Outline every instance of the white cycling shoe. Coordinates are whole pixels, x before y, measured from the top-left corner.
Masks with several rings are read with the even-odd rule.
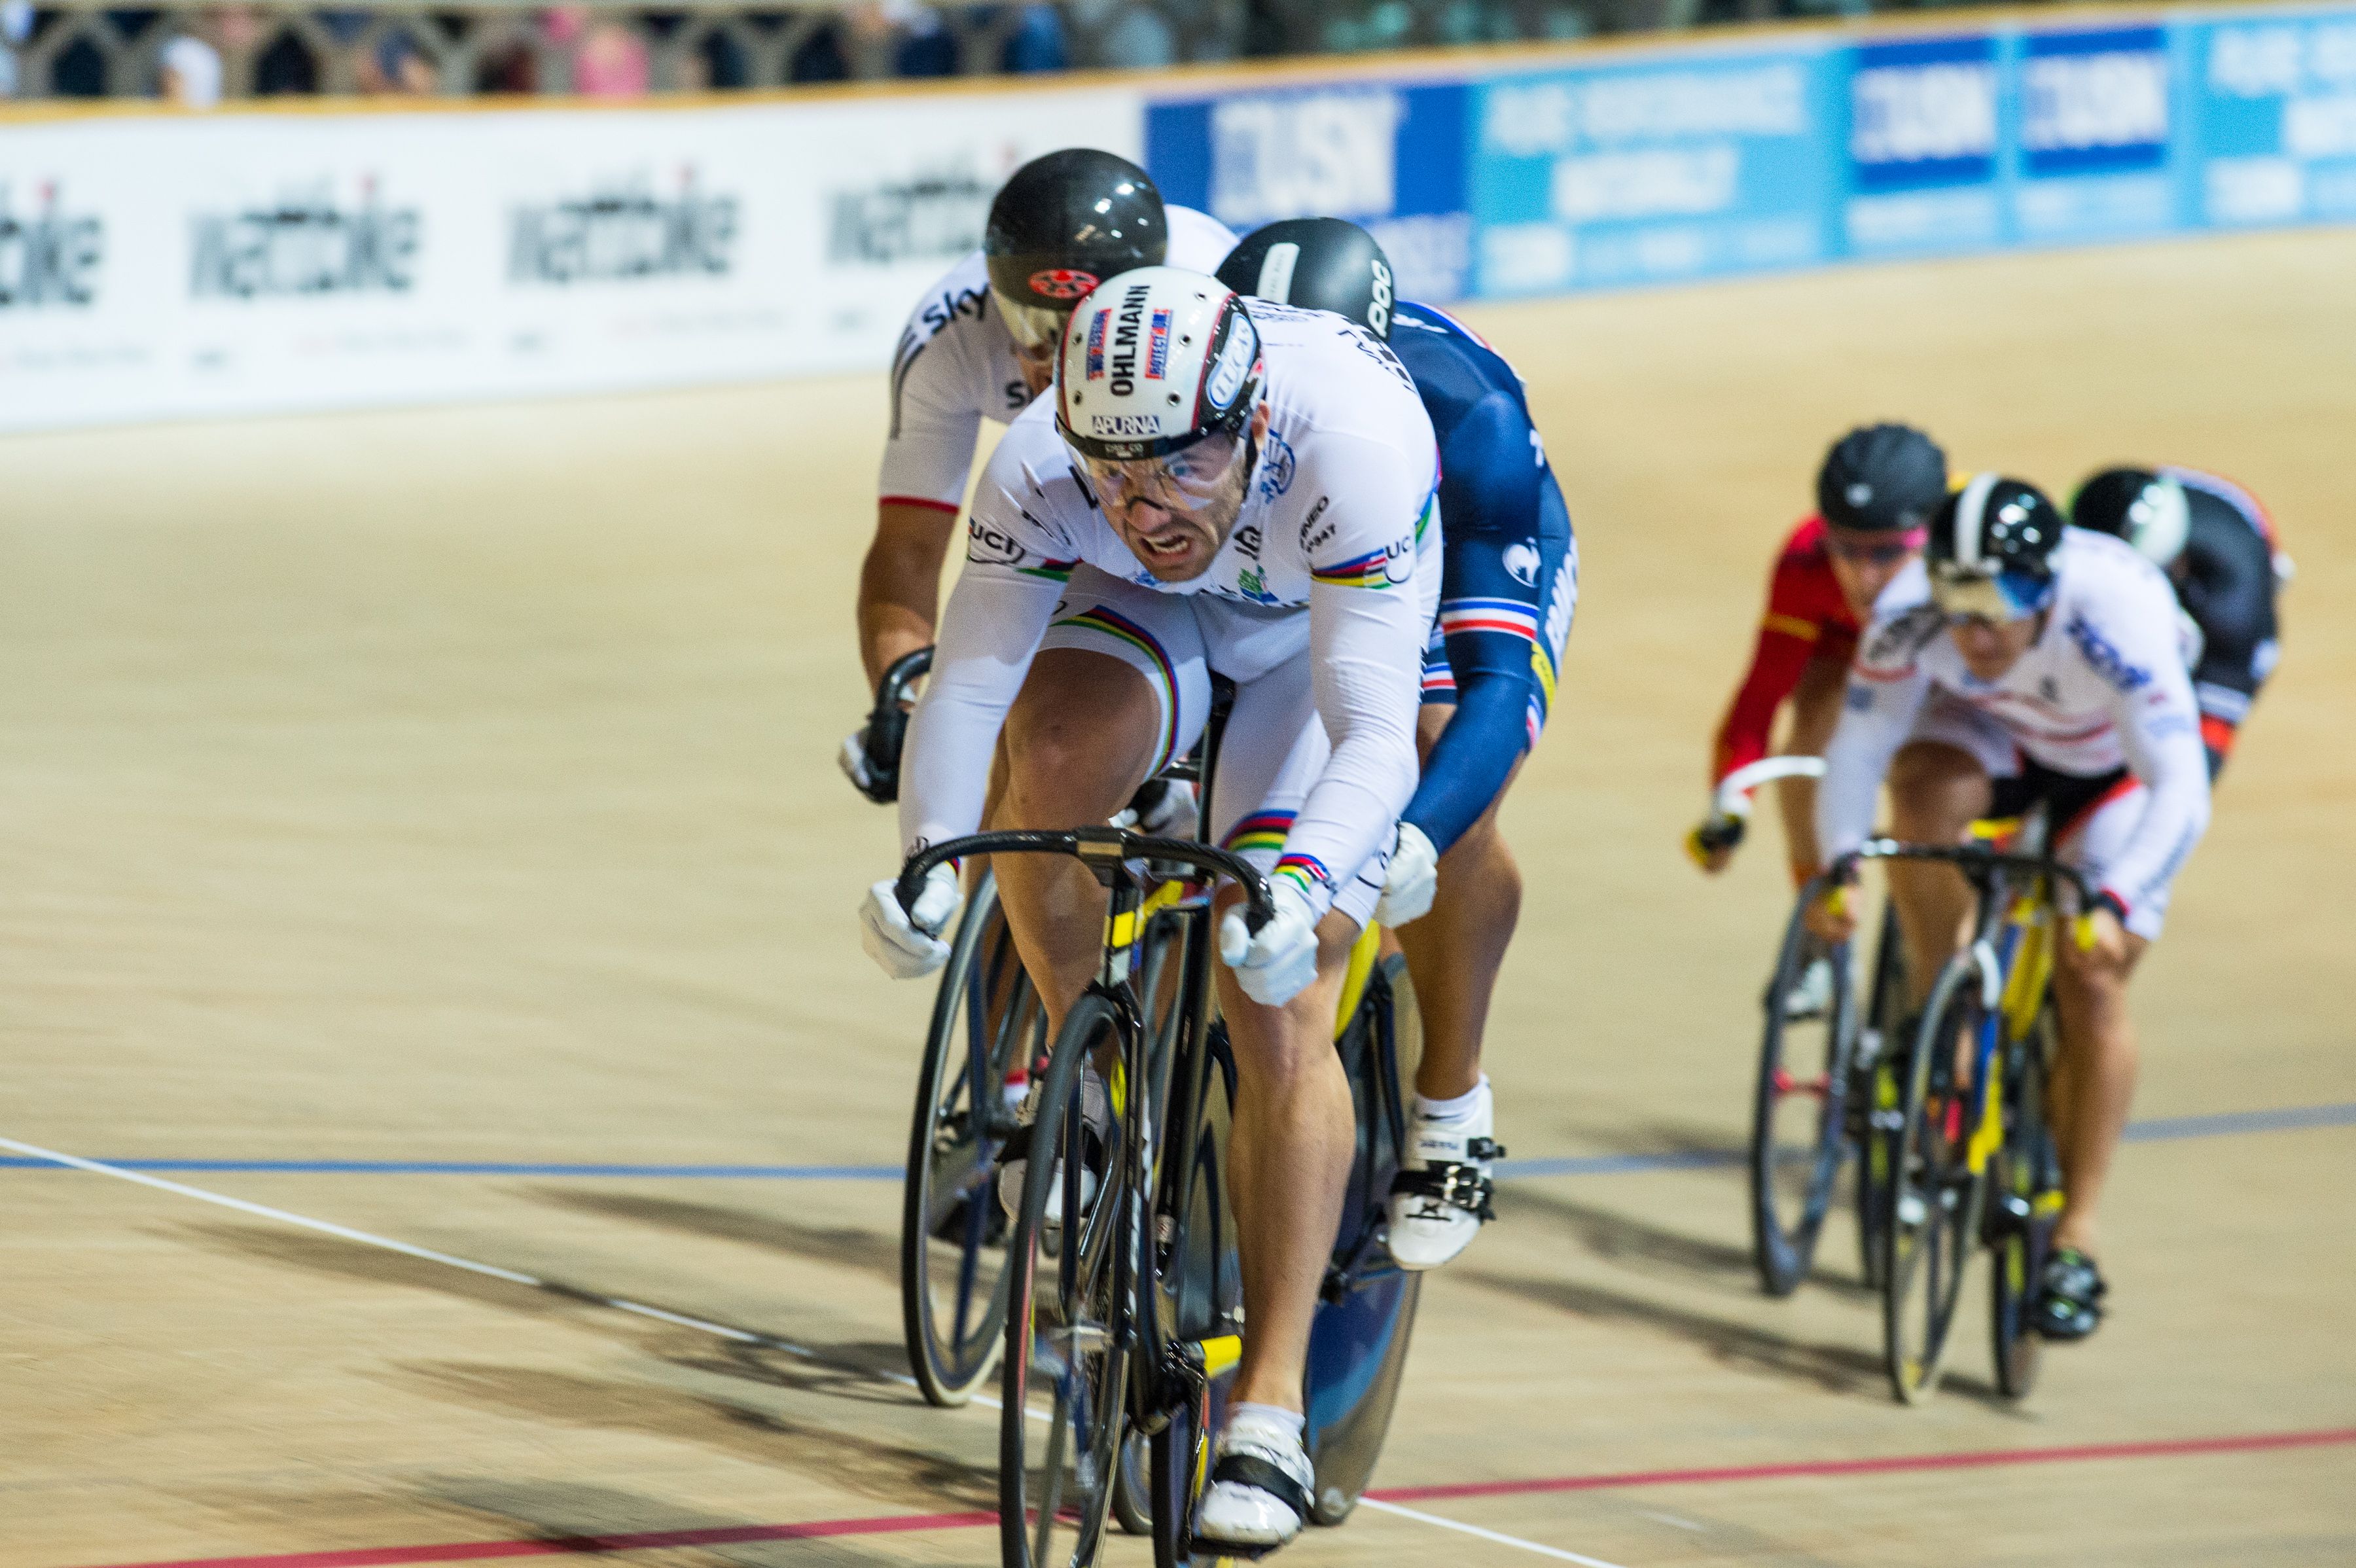
[[[1080,1207],[1084,1212],[1092,1203],[1098,1185],[1098,1170],[1090,1167],[1111,1144],[1114,1123],[1108,1086],[1091,1066],[1083,1069],[1083,1115],[1092,1160],[1084,1164],[1080,1183]],[[1019,1156],[1001,1159],[997,1177],[999,1200],[1010,1219],[1020,1217],[1028,1158]],[[1020,1115],[1025,1145],[1037,1112],[1037,1100],[1044,1082],[1035,1079]],[[1059,1226],[1062,1219],[1061,1205],[1051,1199],[1043,1222],[1049,1227]]]
[[[1834,996],[1835,978],[1830,957],[1819,956],[1814,960],[1786,994],[1784,1011],[1786,1019],[1796,1021],[1821,1017],[1828,1012]]]
[[[1200,1504],[1194,1533],[1196,1542],[1254,1557],[1286,1544],[1298,1535],[1309,1517],[1315,1482],[1313,1467],[1299,1436],[1289,1427],[1243,1411],[1235,1416],[1218,1440],[1211,1469],[1211,1479]]]
[[[1419,1272],[1439,1268],[1462,1253],[1494,1214],[1491,1165],[1506,1152],[1492,1139],[1494,1105],[1486,1078],[1478,1086],[1472,1110],[1442,1122],[1423,1114],[1420,1100],[1408,1125],[1408,1154],[1393,1183],[1388,1200],[1388,1246],[1394,1259],[1404,1271]]]

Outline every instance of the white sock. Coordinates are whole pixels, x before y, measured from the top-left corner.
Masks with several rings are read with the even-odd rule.
[[[1423,1120],[1445,1123],[1468,1120],[1489,1086],[1489,1080],[1483,1072],[1472,1090],[1456,1097],[1435,1101],[1418,1094],[1415,1098],[1414,1111],[1417,1117]]]
[[[1230,1426],[1247,1419],[1264,1425],[1280,1428],[1297,1444],[1301,1441],[1305,1432],[1305,1414],[1272,1405],[1249,1402],[1237,1402],[1230,1412]]]

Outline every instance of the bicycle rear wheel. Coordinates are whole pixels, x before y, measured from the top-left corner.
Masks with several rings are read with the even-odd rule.
[[[1422,1276],[1401,1270],[1391,1261],[1384,1239],[1388,1194],[1406,1149],[1406,1091],[1421,1052],[1420,1025],[1403,957],[1394,953],[1378,960],[1355,1017],[1337,1043],[1352,1088],[1357,1124],[1357,1147],[1323,1300],[1312,1321],[1306,1380],[1307,1446],[1316,1471],[1311,1520],[1321,1525],[1339,1525],[1354,1509],[1379,1458],[1404,1373]]]
[[[1828,948],[1811,937],[1795,911],[1763,1000],[1763,1033],[1755,1086],[1749,1169],[1754,1262],[1765,1293],[1779,1297],[1794,1291],[1809,1270],[1838,1176],[1850,1148],[1846,1109],[1857,1030],[1848,943]]]
[[[1977,964],[1968,952],[1953,959],[1940,976],[1908,1060],[1902,1123],[1896,1143],[1887,1227],[1883,1294],[1886,1369],[1895,1396],[1906,1403],[1920,1402],[1936,1391],[1970,1254],[1978,1242],[1985,1180],[1969,1169],[1970,1087],[1958,1079],[1957,1053],[1971,1048],[1983,1020]]]
[[[904,1338],[912,1371],[926,1401],[940,1407],[962,1406],[994,1369],[1002,1341],[1009,1286],[1001,1246],[1007,1224],[992,1182],[997,1154],[1017,1121],[1003,1090],[1008,1076],[1030,1068],[1044,1046],[1044,1019],[998,909],[994,881],[985,875],[975,891],[956,937],[937,997],[917,1083],[907,1160],[901,1237],[901,1273]]]
[[[1022,1203],[1007,1244],[1013,1285],[1001,1379],[1000,1477],[1001,1557],[1006,1568],[1081,1568],[1095,1561],[1105,1536],[1124,1432],[1131,1328],[1130,1311],[1140,1216],[1116,1118],[1111,1147],[1098,1148],[1083,1116],[1083,1068],[1100,1048],[1124,1056],[1129,1020],[1111,999],[1091,991],[1065,1020],[1033,1122]]]
[[[1988,1219],[1993,1252],[1991,1274],[1991,1330],[1997,1385],[2003,1397],[2019,1401],[2034,1388],[2044,1342],[2035,1322],[2037,1297],[2062,1200],[2058,1156],[2046,1119],[2048,1073],[2055,1042],[2055,1019],[2050,998],[2040,1011],[2033,1031],[2013,1051],[2006,1085],[2004,1143],[1996,1155],[1990,1178],[1995,1201]]]

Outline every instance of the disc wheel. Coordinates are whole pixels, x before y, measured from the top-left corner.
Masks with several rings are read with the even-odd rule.
[[[1993,1164],[1991,1305],[1992,1348],[1997,1390],[2007,1399],[2025,1399],[2037,1380],[2044,1341],[2034,1322],[2040,1286],[2062,1202],[2058,1155],[2046,1121],[2048,1072],[2055,1039],[2054,1015],[2049,1000],[2030,1037],[2016,1047],[2007,1087],[2005,1138]]]
[[[1082,1117],[1082,1066],[1099,1048],[1119,1052],[1126,1025],[1116,1004],[1090,992],[1066,1018],[1036,1108],[1019,1212],[1007,1242],[1014,1284],[1001,1376],[1000,1485],[1001,1559],[1007,1568],[1081,1568],[1096,1560],[1107,1531],[1124,1433],[1138,1208],[1119,1148],[1096,1148]]]
[[[1979,971],[1968,952],[1949,962],[1935,988],[1908,1062],[1902,1121],[1896,1145],[1887,1224],[1883,1295],[1886,1369],[1894,1395],[1911,1404],[1928,1399],[1937,1386],[1971,1253],[1978,1244],[1986,1182],[1968,1168],[1970,1088],[1958,1081],[1958,1052],[1969,1050],[1984,1016],[1978,1002]]]
[[[1017,1121],[1004,1090],[1010,1076],[1026,1069],[1044,1049],[1045,1021],[998,908],[993,881],[985,875],[969,901],[937,996],[917,1080],[904,1192],[900,1257],[904,1338],[912,1372],[926,1401],[937,1406],[961,1406],[991,1375],[1002,1346],[1009,1286],[1002,1245],[1007,1223],[992,1181],[997,1154]]]
[[[1338,1525],[1354,1510],[1378,1461],[1404,1375],[1423,1277],[1392,1263],[1385,1239],[1388,1195],[1406,1147],[1407,1090],[1420,1056],[1419,1019],[1403,957],[1394,952],[1381,959],[1338,1046],[1352,1088],[1357,1127],[1357,1147],[1323,1299],[1312,1320],[1306,1380],[1307,1443],[1315,1471],[1311,1522]]]
[[[1810,1268],[1837,1179],[1850,1148],[1847,1110],[1856,1026],[1848,944],[1828,947],[1812,937],[1794,915],[1763,1000],[1762,1040],[1755,1081],[1749,1170],[1754,1262],[1767,1294],[1783,1296],[1795,1290]]]

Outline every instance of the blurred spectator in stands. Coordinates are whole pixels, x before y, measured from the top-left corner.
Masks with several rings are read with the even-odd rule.
[[[573,93],[602,98],[633,98],[645,95],[650,83],[650,61],[647,46],[631,29],[618,20],[592,16],[584,6],[562,6],[547,12],[545,25],[552,41],[572,47]]]
[[[0,97],[13,96],[19,89],[19,75],[15,48],[24,43],[30,34],[35,16],[29,0],[0,0]]]
[[[1071,64],[1061,14],[1053,5],[1035,4],[1023,6],[1015,26],[1006,38],[1001,66],[1009,72],[1041,72],[1065,70]]]
[[[180,109],[207,110],[217,106],[221,97],[223,70],[221,57],[210,43],[190,32],[184,31],[170,38],[159,54],[159,86],[161,97]]]
[[[1090,63],[1116,69],[1159,68],[1175,63],[1177,56],[1174,36],[1169,24],[1159,12],[1142,5],[1127,5],[1123,0],[1073,0],[1069,6],[1072,22],[1084,33],[1100,28],[1100,59]]]
[[[355,84],[364,94],[423,96],[435,93],[439,86],[438,72],[433,61],[405,27],[392,27],[380,33],[372,48],[362,52],[355,63]]]

